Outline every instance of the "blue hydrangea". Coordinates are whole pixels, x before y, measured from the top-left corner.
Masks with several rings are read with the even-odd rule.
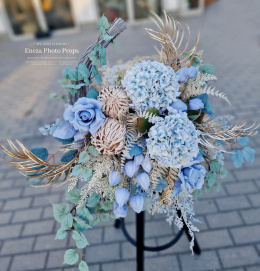
[[[147,144],[147,151],[151,158],[156,160],[160,164],[167,167],[178,168],[186,164],[188,164],[198,155],[199,151],[199,147],[198,147],[200,131],[196,130],[195,126],[188,118],[187,113],[173,109],[169,115],[156,122],[154,126],[150,128],[148,135]]]
[[[161,63],[154,61],[143,61],[140,63],[136,64],[133,68],[128,70],[122,82],[127,94],[130,98],[135,106],[136,109],[144,111],[150,108],[157,108],[162,112],[166,110],[171,103],[176,101],[176,99],[180,94],[179,88],[178,77],[175,73],[172,68]]]

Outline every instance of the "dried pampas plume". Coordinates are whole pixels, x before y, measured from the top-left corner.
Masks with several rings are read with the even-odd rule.
[[[102,89],[99,93],[98,100],[104,103],[102,110],[105,114],[113,118],[122,119],[128,114],[129,110],[129,106],[130,100],[123,89],[120,87],[115,87],[111,86],[113,87],[107,87]]]
[[[124,124],[120,121],[115,119],[109,118],[107,118],[105,122],[96,133],[92,136],[91,141],[99,153],[105,156],[111,156],[117,154],[119,154],[123,150],[125,146],[125,142],[126,128]]]

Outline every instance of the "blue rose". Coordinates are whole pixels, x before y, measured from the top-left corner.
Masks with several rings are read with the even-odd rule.
[[[77,102],[73,105],[69,105],[66,109],[64,113],[64,118],[65,120],[70,122],[74,129],[85,133],[83,134],[91,133],[92,135],[96,133],[98,129],[102,126],[105,121],[105,117],[101,110],[103,103],[94,99],[82,97],[83,98],[79,98]]]
[[[204,166],[194,164],[193,166],[187,167],[184,168],[180,171],[179,176],[181,182],[181,186],[182,190],[189,190],[190,193],[192,193],[194,189],[201,189],[204,183],[204,179],[206,175],[207,172]]]

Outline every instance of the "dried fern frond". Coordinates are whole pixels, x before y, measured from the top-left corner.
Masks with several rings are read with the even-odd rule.
[[[70,162],[62,164],[56,165],[58,164],[52,164],[39,158],[26,148],[22,143],[17,140],[16,141],[19,147],[18,147],[10,140],[8,140],[9,145],[13,151],[10,151],[1,144],[0,144],[4,152],[11,157],[18,159],[20,161],[11,161],[4,159],[14,167],[25,173],[21,174],[30,178],[49,178],[48,182],[42,185],[34,185],[40,187],[53,185],[57,186],[63,184],[67,182],[67,178],[70,172],[71,167],[75,162],[79,155],[76,155]],[[62,180],[58,182],[59,178],[65,173],[65,176]],[[25,174],[33,174],[29,176]]]
[[[153,12],[155,19],[153,19],[159,30],[150,29],[146,29],[151,38],[156,40],[161,43],[161,51],[160,55],[165,54],[166,58],[163,63],[170,66],[176,71],[183,67],[188,67],[192,64],[193,60],[192,55],[196,52],[199,39],[199,32],[195,44],[191,50],[186,53],[188,54],[183,55],[186,51],[188,47],[190,40],[190,32],[188,24],[186,26],[188,34],[187,41],[182,47],[184,36],[184,29],[180,22],[179,22],[169,15],[164,12],[165,22],[157,15]]]
[[[182,95],[182,98],[185,100],[191,97],[200,95],[206,93],[206,94],[215,96],[223,99],[229,103],[231,106],[231,104],[228,98],[225,93],[221,92],[210,86],[207,86],[203,88],[195,85],[196,84],[188,84],[184,91]]]

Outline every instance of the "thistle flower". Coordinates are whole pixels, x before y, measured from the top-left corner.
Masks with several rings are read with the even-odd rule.
[[[118,203],[119,207],[121,207],[128,201],[130,193],[129,192],[126,188],[120,187],[115,190],[115,194],[116,202]]]
[[[145,172],[141,172],[143,173],[138,174],[136,178],[136,182],[145,190],[147,190],[149,188],[150,182],[148,174]]]
[[[128,114],[129,110],[129,106],[130,100],[123,89],[120,87],[115,87],[111,86],[113,87],[107,87],[102,89],[99,93],[98,100],[104,103],[103,107],[102,108],[103,113],[104,113],[112,118],[122,119]]]
[[[146,140],[147,146],[147,151],[151,158],[155,159],[158,163],[166,167],[179,168],[184,165],[191,162],[193,158],[197,156],[199,152],[198,144],[200,141],[199,137],[200,131],[196,130],[195,125],[187,118],[187,113],[179,111],[172,109],[171,114],[167,116],[161,120],[156,122],[154,126],[150,128],[148,135],[148,139]]]
[[[130,204],[133,209],[136,213],[140,213],[141,212],[143,207],[144,201],[143,197],[140,195],[135,195],[131,197],[130,200]]]
[[[114,209],[113,211],[116,218],[125,218],[127,215],[128,211],[128,207],[125,205],[124,204],[121,208],[117,202],[115,202],[114,205]]]
[[[127,71],[122,84],[125,89],[127,94],[133,102],[136,109],[144,111],[150,108],[157,108],[161,112],[165,111],[170,104],[175,101],[180,94],[179,88],[178,77],[175,73],[172,68],[161,63],[154,61],[143,61],[137,64],[131,69]]]
[[[120,121],[111,118],[107,118],[103,126],[101,126],[99,130],[92,136],[91,141],[91,142],[95,147],[99,153],[105,156],[111,156],[117,154],[118,154],[124,149],[125,145],[125,140],[126,128],[124,124]]]
[[[115,186],[116,185],[120,182],[122,178],[119,172],[115,170],[112,170],[109,174],[109,183],[111,186]]]

